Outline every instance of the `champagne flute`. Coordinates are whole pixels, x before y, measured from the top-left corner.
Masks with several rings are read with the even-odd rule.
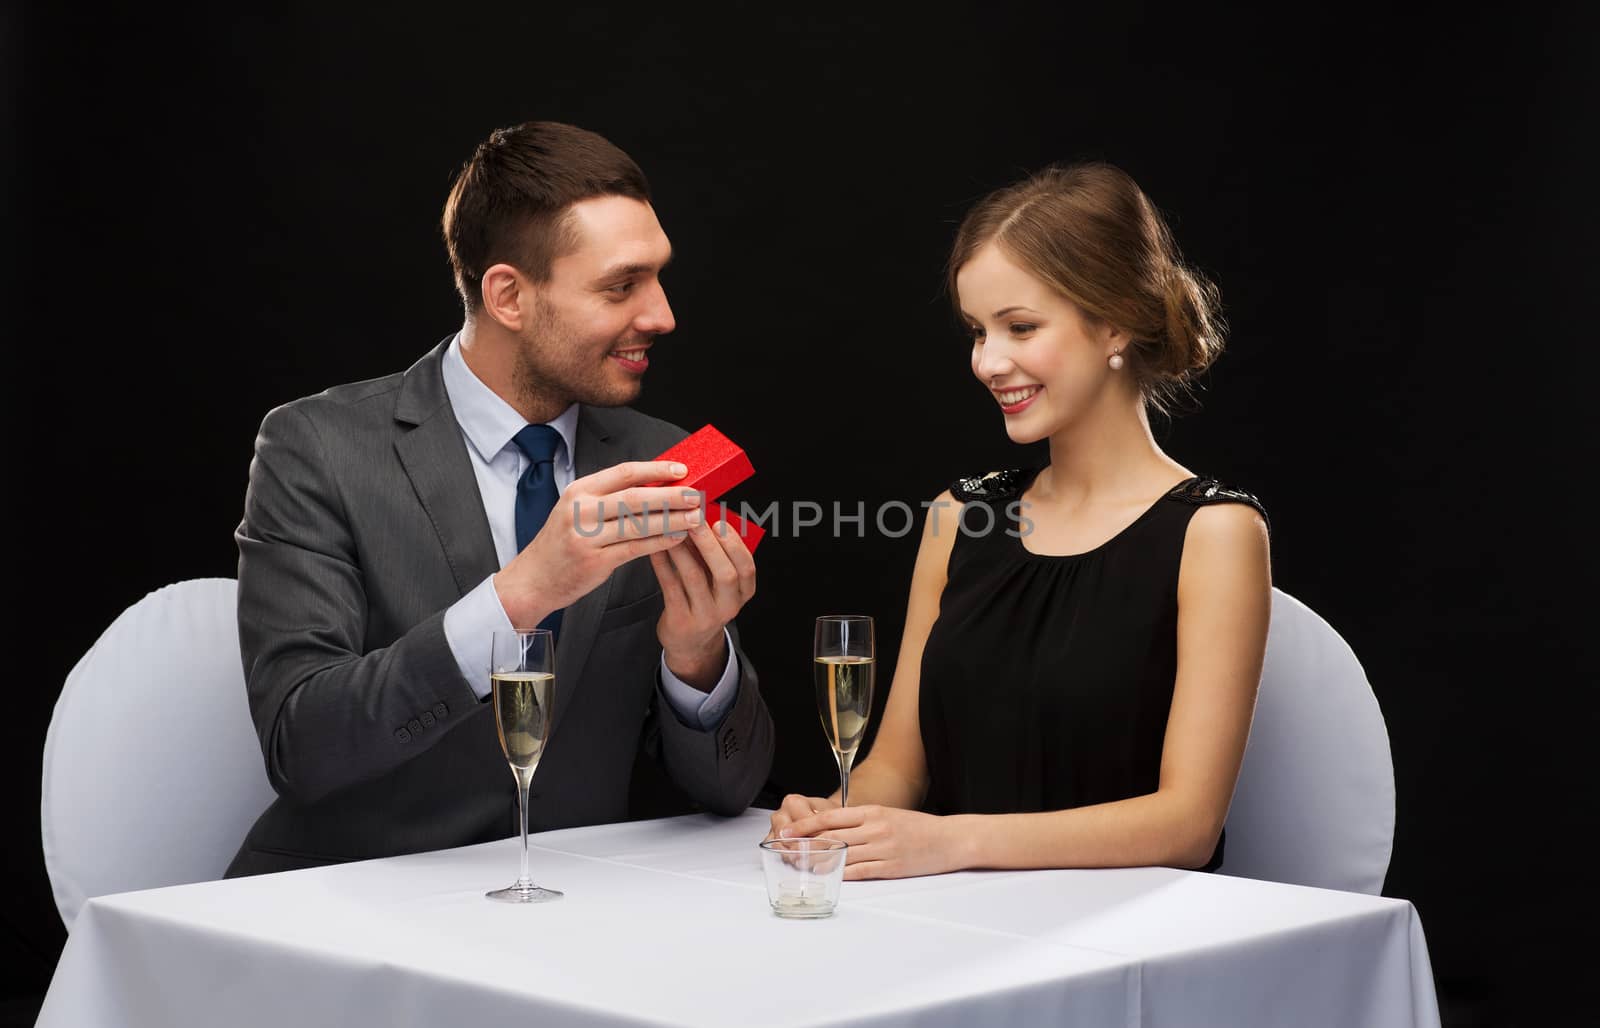
[[[501,747],[515,777],[518,789],[521,838],[521,873],[513,885],[486,893],[490,899],[513,903],[534,903],[560,899],[563,893],[535,886],[529,875],[528,814],[530,785],[551,730],[555,677],[553,633],[547,629],[494,631],[492,643],[491,676],[496,724]]]
[[[816,618],[814,645],[814,681],[819,712],[824,730],[833,749],[840,769],[840,804],[847,807],[850,769],[863,738],[871,711],[875,666],[874,620],[868,616],[832,615]]]

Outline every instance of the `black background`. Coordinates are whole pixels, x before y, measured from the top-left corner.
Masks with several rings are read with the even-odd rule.
[[[5,304],[12,587],[25,601],[4,698],[10,810],[1,965],[12,1015],[30,1019],[63,943],[38,848],[39,759],[53,702],[70,667],[119,611],[161,584],[234,572],[236,526],[256,427],[268,408],[333,384],[401,370],[460,323],[436,220],[454,171],[491,128],[531,118],[563,119],[601,132],[632,154],[649,174],[677,260],[664,279],[680,328],[656,349],[640,408],[690,428],[712,421],[747,449],[758,472],[733,498],[753,502],[927,500],[958,475],[1042,458],[1009,444],[941,295],[941,265],[958,216],[981,194],[1051,160],[1106,158],[1128,169],[1169,217],[1188,258],[1220,283],[1233,331],[1196,414],[1156,428],[1173,457],[1260,495],[1273,516],[1275,583],[1327,617],[1361,656],[1388,721],[1398,782],[1398,825],[1386,894],[1410,899],[1422,913],[1447,1024],[1528,1023],[1536,1006],[1566,1001],[1542,938],[1576,913],[1576,832],[1594,817],[1579,758],[1593,726],[1593,673],[1579,629],[1593,552],[1577,535],[1594,450],[1584,401],[1595,343],[1593,170],[1581,145],[1593,131],[1595,72],[1575,10],[1522,8],[1424,17],[1345,7],[1284,22],[1198,4],[1177,12],[1124,3],[936,12],[606,13],[504,5],[336,14],[312,4],[284,4],[268,19],[205,10],[126,13],[10,8],[3,23],[12,301]],[[761,589],[740,622],[780,729],[775,786],[826,791],[833,771],[808,698],[809,618],[843,608],[878,614],[887,665],[895,654],[916,539],[789,537],[787,524],[761,550]]]

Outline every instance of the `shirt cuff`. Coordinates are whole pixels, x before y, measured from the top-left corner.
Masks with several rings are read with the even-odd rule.
[[[480,700],[487,699],[492,691],[490,668],[493,632],[512,631],[513,627],[499,600],[491,575],[446,610],[443,620],[443,628],[449,647],[466,682]]]
[[[739,677],[739,668],[731,636],[725,627],[724,632],[728,655],[728,660],[721,678],[710,693],[704,693],[684,682],[670,671],[662,654],[660,672],[661,690],[682,721],[689,726],[699,725],[701,731],[711,731],[719,727],[736,700]]]

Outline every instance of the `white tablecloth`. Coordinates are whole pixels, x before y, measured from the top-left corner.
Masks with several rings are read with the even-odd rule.
[[[291,1028],[314,1026],[712,1025],[1073,1024],[1100,1026],[1438,1026],[1439,1018],[1426,945],[1415,908],[1399,900],[1156,868],[1083,871],[973,872],[891,882],[846,882],[838,914],[823,921],[782,921],[768,911],[756,844],[766,830],[767,811],[752,810],[735,820],[698,816],[552,832],[533,837],[533,878],[568,895],[555,903],[527,906],[495,904],[482,895],[516,876],[518,840],[425,854],[101,897],[88,902],[73,929],[37,1022],[46,1028],[124,1025]]]

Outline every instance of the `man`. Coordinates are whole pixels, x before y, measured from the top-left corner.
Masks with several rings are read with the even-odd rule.
[[[239,626],[249,699],[277,799],[252,827],[227,873],[231,876],[483,842],[518,832],[515,782],[497,744],[488,678],[489,642],[495,629],[550,627],[557,631],[555,726],[533,782],[529,820],[534,831],[625,819],[632,768],[662,766],[685,794],[708,810],[731,816],[747,807],[765,781],[774,751],[771,719],[730,622],[755,589],[755,563],[738,537],[706,526],[695,494],[667,484],[683,470],[651,460],[686,433],[633,410],[654,340],[675,327],[658,275],[671,256],[643,175],[628,155],[593,133],[562,124],[534,122],[494,132],[459,173],[444,211],[443,232],[466,311],[463,327],[401,374],[332,389],[275,409],[262,422],[239,529]],[[654,515],[618,519],[622,506]]]

